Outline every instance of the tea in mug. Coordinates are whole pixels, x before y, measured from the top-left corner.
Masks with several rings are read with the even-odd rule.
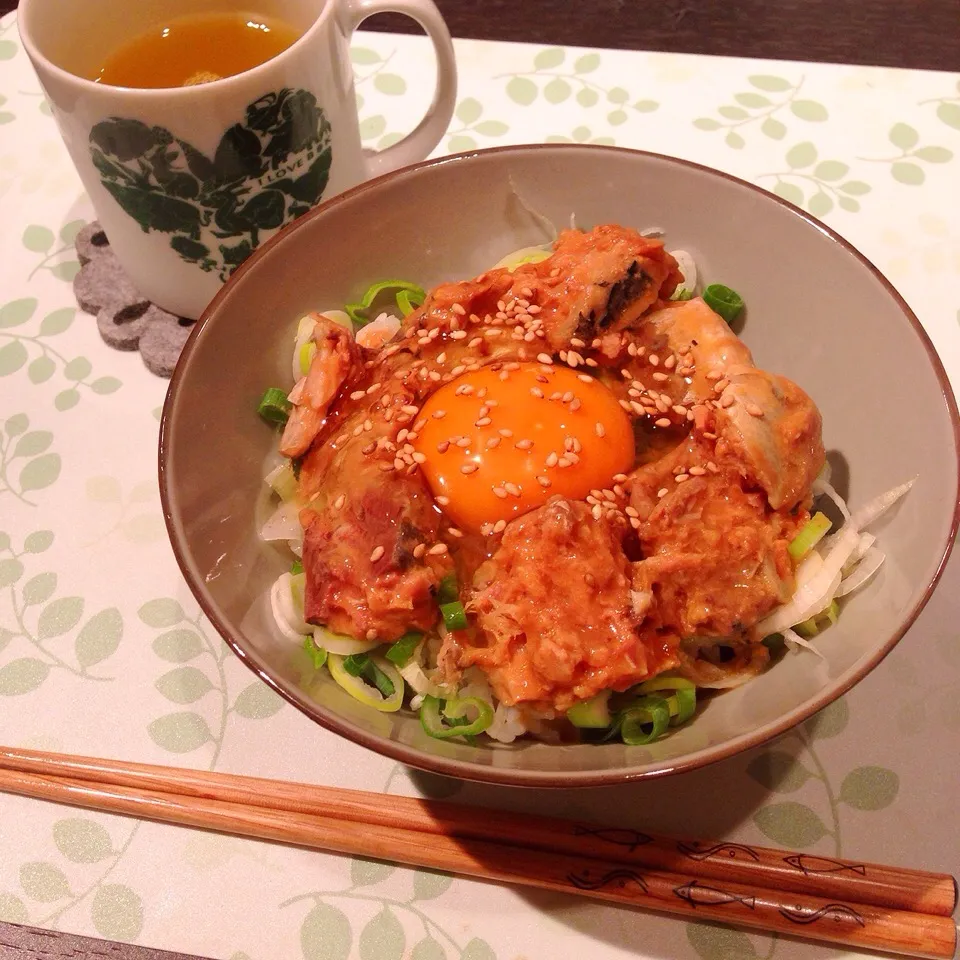
[[[244,72],[280,54],[299,38],[300,32],[281,20],[247,12],[194,14],[178,17],[128,41],[109,55],[92,78],[95,82],[117,86],[143,88],[171,88],[212,81]]]

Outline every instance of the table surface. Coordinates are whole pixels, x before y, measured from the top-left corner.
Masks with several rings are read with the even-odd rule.
[[[557,44],[958,69],[960,50],[954,3],[872,3],[852,14],[836,3],[659,5],[655,24],[620,0],[546,8],[538,3],[439,2],[455,35],[538,41],[538,47],[457,43],[462,80],[458,115],[438,153],[497,143],[569,139],[650,147],[710,164],[771,188],[808,208],[850,238],[888,274],[921,317],[957,386],[960,381],[960,105],[958,77],[944,74],[622,52],[544,49]],[[292,875],[286,894],[327,885],[328,918],[345,917],[348,897],[376,904],[380,913],[356,915],[353,954],[367,960],[393,957],[412,923],[447,939],[440,954],[470,959],[553,955],[684,957],[759,956],[808,960],[837,952],[652,918],[562,898],[519,894],[461,881],[418,898],[397,891],[411,871],[377,871],[295,851],[151,827],[124,857],[137,829],[116,818],[65,821],[63,810],[0,797],[0,918],[36,926],[0,922],[0,958],[116,956],[122,960],[175,956],[145,947],[77,936],[94,934],[238,960],[277,956],[323,957],[309,941],[309,920],[291,919],[287,906],[261,918],[259,901],[232,887],[235,869],[255,872],[272,895]],[[70,434],[92,436],[102,424],[138,431],[161,403],[165,385],[146,374],[136,356],[113,354],[82,322],[54,331],[70,304],[71,252],[52,236],[91,214],[79,189],[7,20],[1,27],[0,121],[39,152],[41,164],[24,163],[8,138],[0,144],[0,211],[6,224],[0,261],[0,300],[34,303],[40,332],[21,341],[39,356],[85,353],[97,368],[63,390],[66,366],[44,387],[40,374],[0,379],[0,417],[12,439],[18,410],[30,409],[32,443],[54,443],[16,495],[0,483],[0,509],[15,544],[43,526],[55,526],[58,543],[40,558],[40,537],[15,555],[41,593],[49,579],[87,591],[88,612],[120,602],[110,584],[76,574],[74,551],[90,566],[110,566],[117,550],[151,563],[149,576],[131,574],[121,611],[128,637],[110,662],[128,677],[126,706],[145,730],[157,712],[164,667],[151,652],[164,589],[186,607],[190,598],[170,559],[148,471],[118,446],[80,451]],[[831,856],[854,851],[867,858],[960,873],[953,790],[960,768],[960,752],[936,741],[937,765],[917,749],[926,733],[957,737],[960,671],[953,625],[960,621],[960,560],[954,559],[927,612],[884,664],[821,719],[770,747],[665,783],[547,798],[552,813],[618,821],[618,813],[658,831],[771,842]],[[336,761],[312,756],[287,764],[272,747],[317,734],[290,710],[252,696],[212,737],[223,769],[433,795],[454,789],[469,803],[535,808],[543,800],[476,786],[458,788],[319,737]],[[380,145],[422,110],[426,83],[410,52],[421,49],[412,38],[369,33],[357,39],[358,86],[366,145]],[[0,742],[73,750],[102,741],[104,754],[130,755],[112,726],[83,710],[84,681],[57,669],[60,686],[17,698],[26,714],[0,702]],[[181,760],[157,719],[140,759],[203,766],[209,745],[188,747]],[[225,696],[248,692],[246,672],[211,646]],[[59,697],[74,698],[77,731],[34,722]],[[275,925],[285,947],[265,948],[262,925]],[[171,881],[155,881],[148,901],[133,890],[167,869]],[[235,929],[226,936],[209,914],[211,901]],[[78,517],[75,532],[54,522],[60,509]],[[937,680],[926,690],[927,658],[935,661]],[[102,829],[111,831],[106,853],[94,850]],[[155,440],[149,435],[137,447],[145,463]],[[713,795],[727,800],[706,810],[698,798]],[[59,334],[55,349],[42,339],[44,326]],[[16,656],[0,644],[0,670]],[[142,641],[143,653],[129,655],[130,636]],[[122,405],[108,397],[123,380]]]

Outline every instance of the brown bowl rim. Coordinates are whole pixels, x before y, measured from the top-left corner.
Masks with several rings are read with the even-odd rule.
[[[382,184],[426,169],[460,163],[494,154],[521,154],[533,151],[612,152],[662,161],[728,180],[782,206],[850,254],[873,274],[910,324],[924,348],[934,372],[953,427],[954,456],[960,461],[960,418],[956,399],[942,362],[921,322],[894,286],[870,260],[832,228],[792,204],[750,182],[697,162],[648,151],[604,145],[540,143],[481,149],[424,161],[364,182],[324,202],[281,229],[240,265],[205,309],[186,341],[166,395],[161,416],[158,455],[160,496],[166,528],[180,570],[206,617],[240,660],[269,687],[320,726],[363,747],[420,770],[464,780],[507,786],[564,788],[610,786],[692,771],[770,742],[844,695],[882,662],[910,628],[928,602],[942,576],[960,528],[960,472],[952,522],[936,569],[923,593],[888,640],[836,687],[789,713],[763,730],[741,735],[722,745],[703,749],[672,762],[609,771],[556,773],[495,767],[434,756],[407,745],[358,730],[343,723],[337,714],[299,701],[274,679],[264,662],[232,635],[194,578],[175,529],[166,465],[171,443],[172,408],[189,366],[194,344],[238,279],[280,242],[326,211],[378,189]]]

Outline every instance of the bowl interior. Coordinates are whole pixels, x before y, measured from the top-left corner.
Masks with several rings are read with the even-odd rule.
[[[285,230],[241,268],[201,320],[177,370],[164,411],[161,446],[161,484],[170,535],[188,582],[218,630],[262,677],[318,722],[352,739],[415,766],[481,780],[534,785],[584,785],[665,773],[719,759],[782,731],[831,701],[878,663],[918,613],[945,559],[954,531],[957,500],[957,430],[955,406],[941,366],[915,318],[872,266],[817,222],[754,187],[693,164],[637,152],[590,147],[513,147],[421,165],[362,186],[324,205]],[[289,386],[292,336],[299,315],[355,300],[373,280],[401,276],[424,285],[474,276],[513,249],[550,239],[543,217],[562,227],[573,216],[581,227],[607,222],[665,230],[668,246],[693,252],[703,279],[737,288],[748,304],[741,334],[761,366],[794,379],[809,392],[823,413],[825,443],[837,483],[853,508],[914,475],[918,480],[907,498],[875,527],[888,560],[871,584],[848,601],[837,625],[817,643],[824,657],[792,653],[747,685],[709,700],[697,720],[648,748],[618,745],[555,747],[534,743],[473,747],[429,739],[414,716],[364,710],[330,681],[302,689],[292,647],[273,627],[265,592],[290,559],[258,541],[256,504],[262,504],[264,467],[277,440],[254,412],[267,385]]]

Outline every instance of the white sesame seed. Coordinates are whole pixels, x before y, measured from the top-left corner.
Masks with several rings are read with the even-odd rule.
[[[442,419],[446,416],[446,410],[437,410],[433,412],[432,417],[437,420]]]
[[[630,525],[634,530],[638,530],[640,528],[641,524],[640,520],[636,518],[629,518]]]
[[[654,380],[661,382],[668,380],[670,378],[667,374],[660,372],[655,372],[652,376]]]
[[[405,404],[400,408],[403,413],[407,413],[411,416],[415,416],[419,412],[419,408],[417,406],[409,404]]]
[[[723,375],[721,370],[713,369],[705,375],[707,380],[714,381],[720,380]]]
[[[553,467],[557,465],[558,461],[558,454],[555,452],[551,452],[547,457],[545,463],[547,467]]]
[[[655,366],[659,365],[659,358],[657,354],[649,354],[648,361],[651,365]]]
[[[454,313],[460,316],[466,316],[466,311],[463,306],[459,303],[454,303],[451,308]]]
[[[575,412],[580,409],[582,404],[579,398],[575,398],[570,405],[570,411]]]
[[[483,427],[488,425],[492,422],[490,417],[482,417],[475,422],[475,427]]]
[[[570,466],[572,462],[568,457],[564,456],[557,459],[557,466],[562,469]]]
[[[760,407],[753,403],[748,403],[744,405],[747,413],[756,418],[761,418],[764,416],[764,412]]]
[[[344,505],[346,498],[344,494],[340,494],[337,498],[334,503],[334,510],[340,510]]]
[[[679,484],[684,482],[689,479],[689,475],[686,473],[681,473],[674,477],[675,482]]]
[[[408,438],[413,438],[416,432],[417,433],[425,427],[427,422],[425,418],[420,418],[414,423],[413,430],[408,434]]]
[[[521,495],[521,490],[516,484],[508,482],[503,485],[507,493],[516,498],[519,498]]]
[[[533,441],[528,439],[523,439],[514,444],[517,449],[525,451],[530,449],[534,446]]]
[[[467,345],[469,349],[473,349],[480,345],[483,341],[482,337],[475,337],[469,341],[468,345]]]
[[[598,505],[594,505],[591,509],[591,514],[594,520],[600,520],[602,515],[602,508]]]
[[[722,396],[719,402],[722,408],[729,408],[735,402],[735,398],[733,394],[726,394]]]
[[[543,487],[547,488],[551,485],[551,481],[546,477],[539,474],[536,478],[538,483]]]
[[[383,556],[385,552],[385,548],[382,546],[376,546],[370,555],[370,561],[375,562],[379,560]]]
[[[427,552],[429,555],[436,556],[443,555],[448,552],[448,546],[444,543],[437,543],[430,547]]]
[[[495,496],[501,499],[505,499],[508,495],[507,490],[502,486],[495,486],[491,488]]]
[[[504,438],[508,439],[513,437],[513,431],[507,428],[503,428],[498,430],[499,435]]]
[[[631,402],[621,398],[618,402],[621,407],[628,413],[632,412]]]
[[[503,519],[497,521],[494,525],[493,530],[494,533],[501,533],[506,527],[506,521]]]
[[[584,374],[578,374],[578,380],[585,383],[589,383],[593,382],[593,378],[591,376]]]
[[[350,394],[350,399],[355,401],[362,399],[367,394],[362,390],[358,390],[354,391]]]
[[[538,387],[533,387],[529,389],[531,395],[537,398],[543,398],[544,394],[542,390]]]
[[[389,472],[394,471],[395,467],[393,463],[384,462],[380,464],[379,469],[384,472]]]
[[[729,385],[729,380],[724,378],[718,381],[717,381],[714,387],[715,392],[722,393]]]
[[[660,418],[655,421],[655,425],[659,427],[667,427],[671,426],[671,421],[667,418]]]
[[[469,463],[461,466],[460,470],[462,474],[468,475],[473,473],[478,470],[478,465],[474,463]]]
[[[703,476],[706,472],[705,468],[698,466],[693,466],[688,469],[688,473],[693,476]]]
[[[636,401],[631,401],[628,405],[634,413],[635,413],[639,416],[643,416],[646,412],[646,408],[640,403]]]
[[[416,451],[411,454],[412,458],[416,463],[421,464],[426,462],[427,458],[424,454],[418,451]]]
[[[545,353],[540,353],[537,355],[537,359],[540,363],[548,366],[553,364],[553,359],[549,354]]]
[[[458,448],[465,448],[469,447],[471,441],[469,437],[458,437],[455,442]]]

